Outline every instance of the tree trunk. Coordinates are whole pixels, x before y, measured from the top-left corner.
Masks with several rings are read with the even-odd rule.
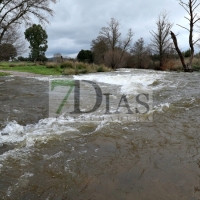
[[[187,72],[192,72],[193,71],[191,67],[191,64],[187,64],[186,66],[184,59],[184,58],[178,46],[177,40],[175,35],[171,30],[171,35],[173,42],[175,46],[175,48],[178,54],[182,64],[183,68],[184,71]]]

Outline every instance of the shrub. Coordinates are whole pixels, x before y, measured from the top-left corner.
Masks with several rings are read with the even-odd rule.
[[[80,70],[83,69],[87,68],[87,65],[82,63],[77,63],[76,65],[76,69]]]
[[[62,74],[65,75],[71,75],[76,74],[76,70],[71,68],[65,68]]]
[[[81,69],[83,70],[79,70],[78,72],[84,74],[88,72],[88,70],[86,69]]]
[[[9,67],[15,67],[17,65],[13,64],[9,64]]]
[[[50,62],[45,64],[46,66],[46,68],[55,68],[60,67],[56,64],[58,63]]]
[[[100,66],[99,68],[98,66],[97,72],[104,72],[104,70],[102,66]]]
[[[74,67],[72,63],[70,62],[65,62],[61,64],[60,67],[61,68],[72,68],[73,70]]]

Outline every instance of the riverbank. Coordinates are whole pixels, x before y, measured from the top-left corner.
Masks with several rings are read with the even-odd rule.
[[[8,74],[6,70],[0,70],[0,76],[11,76],[9,75],[24,77],[43,77],[46,75],[38,74],[37,74],[26,72],[11,71],[9,69],[9,73]]]
[[[6,76],[11,75],[5,71],[0,71],[0,78],[2,76]]]
[[[19,62],[0,62],[0,69],[1,73],[0,76],[6,76],[10,74],[15,75],[24,75],[20,73],[27,73],[45,75],[73,75],[90,73],[103,72],[107,72],[112,71],[111,69],[103,65],[87,64],[88,63],[76,62],[68,61],[66,62],[61,63],[49,62],[45,63]],[[31,74],[27,74],[28,76]]]

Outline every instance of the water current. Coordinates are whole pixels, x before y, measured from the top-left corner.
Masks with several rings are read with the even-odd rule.
[[[148,70],[122,70],[113,72],[71,76],[72,77],[29,77],[9,76],[0,78],[0,199],[5,200],[106,200],[177,200],[200,200],[200,73],[161,72]],[[56,107],[49,99],[49,83],[53,80],[69,80],[86,80],[97,84],[106,93],[112,93],[111,100],[118,102],[124,94],[129,104],[135,97],[136,93],[151,93],[150,106],[145,116],[150,116],[150,120],[131,118],[131,120],[110,119],[92,120],[91,117],[102,116],[102,112],[106,107],[106,95],[102,95],[102,108],[92,113],[82,113],[80,117],[85,117],[84,120],[76,119],[71,116],[67,112],[61,115],[49,116],[49,110]],[[85,89],[82,96],[82,103],[89,104],[86,110],[91,109],[95,103],[94,90],[91,85],[85,82]],[[73,91],[65,103],[65,107],[69,101],[72,109],[74,102],[69,100],[73,97]],[[126,106],[120,109],[128,111],[125,97],[120,104]],[[62,95],[62,88],[57,87],[57,96]],[[110,110],[116,110],[116,105],[110,105]],[[135,117],[136,113],[129,105],[133,113],[128,115]]]

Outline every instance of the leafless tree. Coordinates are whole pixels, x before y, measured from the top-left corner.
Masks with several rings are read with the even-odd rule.
[[[54,55],[54,62],[60,63],[64,61],[64,59],[61,53],[57,53],[55,54]]]
[[[138,68],[147,68],[150,62],[150,48],[147,46],[146,46],[144,41],[143,38],[141,38],[137,40],[134,44],[130,51],[130,53],[131,53],[134,66],[136,66]]]
[[[114,70],[115,69],[118,67],[122,60],[125,53],[126,52],[129,50],[133,35],[133,33],[131,29],[129,29],[127,36],[124,40],[121,39],[120,26],[119,22],[116,19],[112,18],[111,17],[111,21],[108,23],[108,27],[103,27],[100,32],[98,36],[101,41],[104,41],[108,48],[109,56],[110,57],[109,61],[110,68],[111,66]]]
[[[168,51],[168,49],[171,45],[170,39],[170,32],[173,25],[173,24],[169,22],[168,16],[166,12],[167,11],[162,11],[164,12],[160,13],[158,19],[156,23],[157,28],[156,31],[150,31],[150,32],[152,36],[152,50],[154,53],[159,55],[159,63],[160,61],[159,68],[161,69],[163,65],[164,64],[166,51]]]
[[[31,22],[31,17],[38,19],[40,23],[43,23],[48,22],[47,17],[49,15],[53,15],[53,11],[50,7],[51,2],[55,3],[58,1],[56,0],[0,0],[0,44],[5,34],[8,30],[10,28],[23,23],[28,24]]]
[[[24,37],[24,36],[21,31],[19,27],[20,26],[10,26],[10,27],[5,33],[2,39],[2,44],[4,43],[8,44],[12,44],[16,49],[17,53],[17,55],[21,55],[27,51],[26,43]]]
[[[9,60],[10,58],[14,59],[17,55],[21,55],[26,52],[27,49],[25,40],[24,38],[23,40],[24,36],[20,30],[19,26],[10,26],[9,30],[8,28],[4,35],[1,42],[0,55],[1,60]]]
[[[175,34],[171,31],[171,36],[173,40],[176,50],[181,60],[184,71],[192,71],[192,63],[194,55],[194,45],[200,40],[198,39],[195,41],[193,37],[194,31],[194,27],[195,25],[200,19],[197,8],[200,6],[200,2],[197,0],[188,0],[188,1],[186,4],[184,1],[180,0],[178,0],[180,5],[182,6],[187,13],[188,14],[187,18],[185,15],[185,20],[186,18],[189,22],[189,28],[186,27],[181,25],[177,25],[180,26],[182,28],[186,29],[189,33],[189,44],[191,53],[189,61],[186,65],[185,61],[183,55],[182,55],[178,45],[177,39]]]

